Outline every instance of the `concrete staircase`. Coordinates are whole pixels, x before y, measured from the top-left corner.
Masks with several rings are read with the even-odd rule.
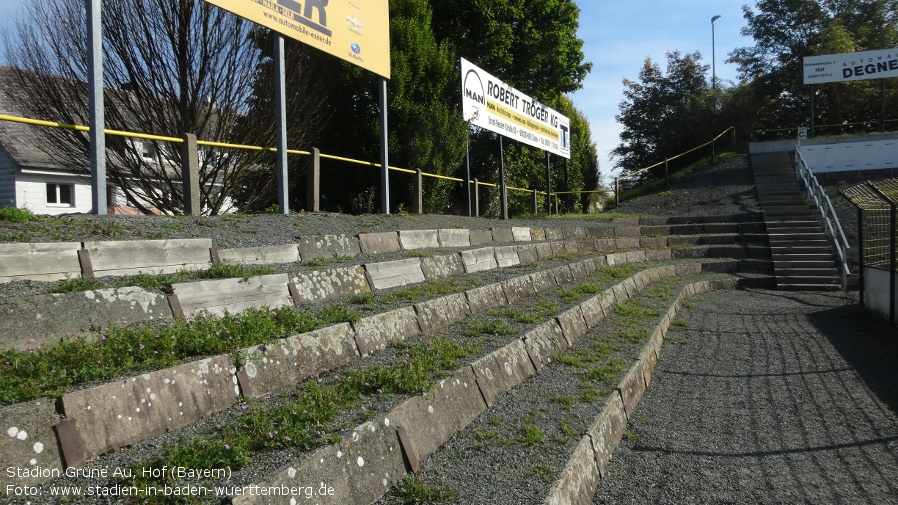
[[[806,195],[795,177],[789,152],[751,154],[751,162],[760,204],[764,215],[777,290],[827,290],[840,288],[837,266],[831,246],[818,219],[818,212],[808,203]]]

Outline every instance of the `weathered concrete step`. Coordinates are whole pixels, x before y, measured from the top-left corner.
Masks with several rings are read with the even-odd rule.
[[[784,223],[774,223],[767,229],[767,233],[770,234],[805,233],[821,233],[825,234],[822,227],[816,224],[811,224],[799,226],[797,225],[791,225]]]
[[[731,258],[742,259],[746,258],[761,259],[769,259],[769,249],[763,246],[739,245],[732,245],[730,246],[719,246],[688,248],[671,250],[671,255],[673,259],[717,258]]]
[[[722,223],[758,223],[763,221],[763,215],[759,212],[748,212],[734,215],[688,216],[656,217],[647,217],[639,218],[639,225],[644,226],[655,226],[685,224]]]
[[[777,286],[790,285],[838,285],[840,281],[836,276],[818,275],[777,275]]]
[[[772,209],[793,209],[814,208],[805,200],[804,195],[798,195],[794,196],[789,196],[764,198],[762,197],[758,199],[765,210]]]
[[[795,254],[789,254],[777,253],[771,254],[771,261],[794,263],[792,262],[816,263],[821,262],[834,262],[832,252],[828,253],[823,253],[815,254],[811,253],[803,254],[799,253]]]
[[[735,244],[748,245],[752,244],[757,245],[766,245],[768,242],[766,233],[753,233],[751,234],[742,234],[736,235],[732,234],[720,235],[671,236],[666,239],[668,246],[672,247],[676,246],[721,245],[731,245]]]
[[[689,235],[712,234],[735,234],[765,231],[765,227],[763,222],[754,222],[750,223],[708,223],[690,224],[662,225],[642,226],[640,230],[641,236],[652,235]]]
[[[774,269],[775,273],[778,278],[797,277],[818,277],[835,278],[837,271],[835,268],[807,268],[797,267],[781,268],[775,267]]]
[[[813,268],[836,269],[836,262],[830,258],[825,259],[797,261],[798,260],[789,260],[773,259],[771,260],[775,268],[788,268],[797,266],[800,268]]]
[[[784,242],[771,242],[770,247],[770,252],[771,256],[785,254],[814,254],[828,258],[832,257],[832,252],[828,243],[820,243],[808,244],[804,243],[797,245],[789,245],[783,246]]]
[[[777,289],[783,291],[832,291],[841,289],[838,279],[833,279],[832,283],[820,284],[812,283],[808,284],[800,282],[777,283]]]
[[[776,216],[781,216],[785,215],[794,220],[799,219],[804,216],[814,216],[815,209],[806,203],[791,205],[763,205],[765,210],[765,217]]]
[[[793,237],[785,235],[777,235],[769,237],[769,243],[771,247],[781,248],[798,247],[820,247],[829,248],[829,242],[824,238],[815,238]]]

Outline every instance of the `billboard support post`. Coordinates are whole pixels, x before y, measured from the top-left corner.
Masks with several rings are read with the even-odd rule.
[[[388,132],[387,95],[387,79],[380,76],[378,85],[379,91],[379,116],[381,128],[381,163],[382,167],[381,176],[381,189],[382,211],[385,214],[390,214],[390,198],[388,156]]]
[[[472,217],[472,201],[471,184],[470,161],[470,129],[468,129],[466,141],[466,169],[465,186],[467,198],[467,203],[468,217]]]
[[[499,175],[500,183],[500,219],[507,221],[508,217],[507,194],[504,167],[504,159],[503,136],[498,134],[499,139],[500,157]]]
[[[105,119],[103,80],[102,25],[101,0],[85,0],[87,28],[88,32],[88,88],[90,158],[91,181],[92,187],[92,211],[98,215],[107,215],[106,176]]]
[[[551,183],[550,160],[550,153],[546,151],[546,184],[547,190],[546,209],[547,215],[551,215],[551,198],[552,190]]]
[[[279,213],[285,215],[289,214],[288,183],[287,138],[286,115],[286,93],[285,70],[284,39],[280,34],[275,34],[274,43],[274,60],[276,83],[276,109],[277,118],[276,122],[277,134],[277,160],[276,164],[277,176]]]

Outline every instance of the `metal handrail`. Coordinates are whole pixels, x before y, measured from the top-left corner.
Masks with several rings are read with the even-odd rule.
[[[824,222],[826,232],[838,254],[842,264],[842,281],[843,289],[847,289],[848,278],[851,274],[848,265],[848,251],[850,247],[839,220],[831,201],[808,166],[800,150],[800,146],[796,146],[796,161],[795,165],[796,177],[806,186],[808,193],[808,199],[813,201],[815,205],[820,212]]]

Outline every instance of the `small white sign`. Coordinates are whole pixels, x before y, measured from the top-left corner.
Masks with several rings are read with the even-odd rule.
[[[806,127],[799,127],[798,130],[798,139],[799,141],[803,140],[807,140],[808,136],[808,128]]]

